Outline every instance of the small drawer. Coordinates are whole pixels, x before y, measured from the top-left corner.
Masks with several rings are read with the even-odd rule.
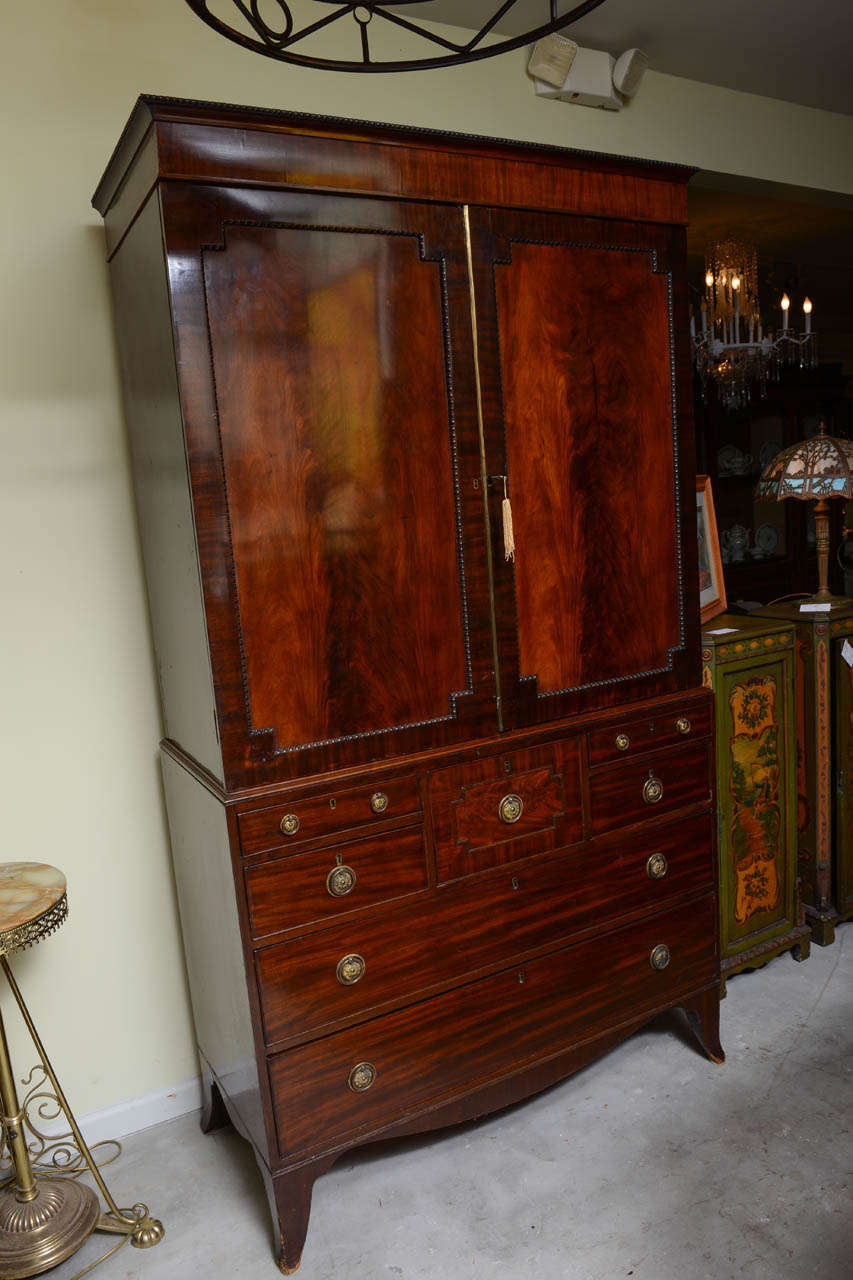
[[[256,960],[264,1034],[268,1044],[326,1028],[345,1019],[369,1014],[387,1004],[506,963],[512,957],[557,945],[590,926],[664,905],[669,898],[712,889],[711,816],[707,814],[616,840],[610,837],[595,846],[577,847],[528,862],[514,870],[501,869],[485,876],[454,882],[393,909],[343,921],[332,928],[284,941],[259,951]],[[436,946],[436,939],[449,939],[448,945]]]
[[[709,743],[705,742],[686,743],[681,749],[651,755],[620,768],[597,771],[590,776],[591,813],[592,831],[596,834],[669,812],[687,805],[710,802]]]
[[[313,839],[325,837],[370,823],[417,813],[421,808],[416,778],[408,777],[339,792],[286,801],[273,806],[241,813],[238,821],[243,854],[250,854],[274,848],[293,848]]]
[[[439,1098],[449,1100],[526,1065],[667,1007],[719,979],[715,955],[716,912],[711,895],[661,914],[549,954],[329,1036],[280,1053],[270,1060],[270,1082],[280,1153],[283,1158],[312,1148],[321,1132],[330,1145],[343,1134],[367,1134]]]
[[[355,841],[260,863],[246,869],[245,875],[251,932],[255,938],[321,920],[329,920],[354,910],[423,890],[427,884],[426,866],[422,830],[419,826],[398,831],[379,832]]]
[[[590,766],[593,767],[632,757],[652,750],[708,737],[711,731],[711,701],[704,700],[681,707],[676,704],[648,716],[614,723],[607,728],[590,731],[588,737]]]
[[[496,755],[432,773],[427,781],[439,881],[446,881],[579,841],[582,836],[579,748],[578,738],[569,738],[538,747]]]

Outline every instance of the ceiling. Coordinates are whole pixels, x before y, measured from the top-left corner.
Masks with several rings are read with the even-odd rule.
[[[652,70],[845,114],[853,114],[853,6],[850,0],[821,0],[807,4],[802,0],[714,0],[713,5],[698,0],[604,0],[600,7],[567,29],[567,33],[584,45],[617,53],[636,46],[648,53]],[[406,6],[406,15],[477,29],[497,11],[498,0],[426,0]],[[515,0],[496,29],[517,34],[549,21],[549,0]],[[568,12],[579,0],[558,0],[558,12]]]

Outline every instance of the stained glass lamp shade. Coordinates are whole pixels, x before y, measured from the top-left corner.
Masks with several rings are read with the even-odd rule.
[[[833,598],[828,588],[829,524],[829,498],[853,499],[853,441],[826,435],[825,425],[822,421],[817,435],[795,444],[776,455],[764,469],[756,489],[756,499],[784,499],[789,497],[815,501],[815,524],[818,566],[819,590],[811,599],[815,602],[831,602]]]

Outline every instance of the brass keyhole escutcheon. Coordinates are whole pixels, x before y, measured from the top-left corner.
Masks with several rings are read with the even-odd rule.
[[[630,739],[628,735],[624,733],[620,733],[616,737],[615,744],[618,750],[623,751],[627,750],[630,745]]]
[[[671,959],[671,954],[669,948],[664,944],[660,944],[652,949],[650,956],[650,964],[654,971],[662,971],[668,967]]]
[[[507,824],[512,824],[518,821],[522,814],[523,810],[523,801],[521,797],[514,793],[509,793],[502,798],[499,805],[499,817],[501,821]]]
[[[353,1092],[362,1093],[369,1089],[375,1081],[377,1073],[374,1064],[367,1062],[361,1062],[351,1069],[348,1079],[348,1086]]]
[[[329,873],[326,880],[327,890],[331,896],[339,898],[346,896],[354,889],[357,879],[355,871],[347,865],[337,865]]]
[[[676,728],[679,733],[685,735],[691,731],[691,725],[690,720],[685,717],[679,717],[676,722]]]
[[[363,977],[366,967],[363,957],[354,953],[343,956],[336,967],[337,979],[341,985],[347,986],[354,985]]]
[[[291,836],[297,833],[300,827],[300,818],[295,814],[289,813],[284,816],[280,823],[280,829],[283,834]]]
[[[662,781],[650,771],[648,779],[645,781],[642,792],[642,797],[645,803],[650,805],[658,803],[662,799],[663,791]]]
[[[387,794],[381,791],[377,791],[371,796],[370,803],[370,808],[374,814],[379,814],[384,812],[388,809],[389,800]]]
[[[660,852],[656,852],[649,857],[646,864],[646,872],[650,879],[657,880],[663,878],[667,873],[668,867],[668,863],[664,854]]]

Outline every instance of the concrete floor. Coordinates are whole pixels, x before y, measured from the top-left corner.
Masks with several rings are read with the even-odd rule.
[[[786,954],[764,968],[730,978],[722,1012],[722,1039],[729,1061],[717,1068],[700,1055],[679,1014],[664,1015],[604,1058],[549,1092],[484,1121],[347,1157],[316,1185],[312,1217],[300,1275],[305,1280],[489,1280],[501,1276],[521,1280],[725,1280],[731,1276],[757,1280],[846,1280],[853,1275],[853,927],[852,923],[839,927],[836,943],[798,965]],[[95,1273],[106,1280],[272,1280],[276,1276],[265,1196],[248,1148],[229,1130],[204,1137],[192,1115],[132,1136],[109,1180],[122,1205],[142,1198],[166,1224],[166,1240],[148,1253],[125,1246]],[[104,1249],[108,1237],[97,1236],[50,1277],[67,1280]]]

